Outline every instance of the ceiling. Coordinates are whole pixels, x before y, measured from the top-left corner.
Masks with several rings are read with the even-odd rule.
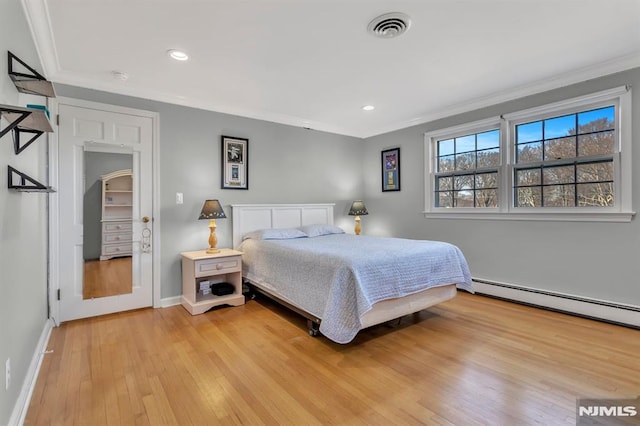
[[[42,63],[44,74],[52,81],[331,132],[363,138],[618,71],[640,66],[640,0],[208,0],[22,0]],[[402,12],[412,17],[411,27],[404,35],[390,39],[377,38],[367,32],[367,24],[378,15],[390,12]],[[166,55],[168,49],[182,49],[190,55],[190,61],[176,62]],[[113,76],[113,70],[129,75],[126,81]],[[375,105],[374,111],[362,111],[362,105]]]

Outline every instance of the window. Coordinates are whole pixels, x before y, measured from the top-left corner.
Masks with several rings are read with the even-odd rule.
[[[615,204],[614,178],[615,130],[615,105],[609,105],[602,108],[515,125],[514,207],[574,207],[578,206],[611,207]]]
[[[604,220],[627,221],[631,219],[631,131],[630,92],[624,87],[592,95],[556,103],[491,119],[428,133],[425,137],[425,150],[428,167],[426,171],[426,214],[451,217],[473,217],[521,219]]]
[[[498,175],[498,169],[500,165],[500,145],[499,141],[500,133],[499,128],[479,133],[470,134],[437,141],[437,171],[435,179],[435,201],[436,207],[497,207]]]

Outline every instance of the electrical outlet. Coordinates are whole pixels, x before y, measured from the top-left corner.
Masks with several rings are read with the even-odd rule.
[[[177,192],[176,195],[176,204],[183,204],[183,193]]]
[[[10,359],[9,357],[6,361],[5,366],[5,389],[8,390],[10,385],[11,379],[11,370]]]

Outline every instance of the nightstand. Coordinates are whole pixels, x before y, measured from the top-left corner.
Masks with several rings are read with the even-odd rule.
[[[204,250],[181,253],[182,259],[182,280],[183,292],[181,300],[183,307],[193,315],[200,314],[215,306],[224,305],[238,306],[245,304],[245,299],[242,293],[242,252],[230,249],[220,249],[220,253],[209,254]],[[234,287],[234,293],[220,296],[212,294],[204,294],[200,290],[202,282],[209,282],[209,284],[228,283]]]

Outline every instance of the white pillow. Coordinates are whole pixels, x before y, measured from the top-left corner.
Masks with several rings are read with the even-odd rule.
[[[286,239],[303,238],[307,237],[307,234],[297,228],[275,228],[271,229],[266,229],[258,230],[248,233],[243,236],[243,240],[248,239],[264,240],[277,239]]]
[[[324,235],[335,234],[342,234],[346,232],[344,230],[336,226],[324,224],[313,224],[299,227],[298,229],[303,232],[309,237],[315,237]]]

